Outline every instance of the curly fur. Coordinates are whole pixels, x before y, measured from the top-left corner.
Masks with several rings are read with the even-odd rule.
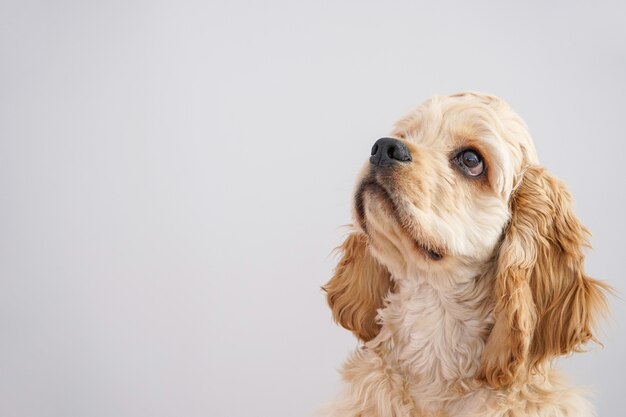
[[[322,415],[348,417],[401,417],[488,416],[585,417],[594,415],[592,407],[578,390],[568,386],[551,366],[551,359],[579,350],[583,344],[593,339],[594,320],[606,309],[606,285],[585,275],[583,264],[588,232],[571,210],[571,198],[564,185],[538,164],[534,146],[523,121],[500,98],[478,93],[465,93],[431,99],[396,124],[391,136],[404,142],[413,156],[412,161],[383,170],[367,166],[362,170],[355,197],[355,227],[340,249],[341,258],[329,283],[324,287],[335,320],[365,343],[351,355],[341,371],[346,387],[339,397],[322,411]],[[479,150],[486,164],[484,179],[465,178],[450,161],[456,151],[469,147]],[[429,258],[427,251],[436,251],[442,259]]]

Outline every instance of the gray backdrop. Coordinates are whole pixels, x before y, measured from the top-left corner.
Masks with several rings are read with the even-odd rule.
[[[626,7],[618,2],[583,6],[565,2],[412,2],[334,1],[289,2],[1,0],[0,5],[0,416],[212,416],[306,416],[339,390],[338,367],[356,343],[350,335],[333,324],[319,287],[329,278],[334,262],[330,253],[346,233],[353,181],[374,140],[386,134],[395,120],[429,96],[469,89],[491,92],[508,100],[528,122],[544,165],[571,185],[578,215],[595,234],[586,269],[593,276],[605,279],[624,294],[624,121],[626,85]],[[606,347],[559,361],[575,382],[592,387],[600,416],[623,417],[626,336],[624,303],[613,297],[613,317],[601,335]]]

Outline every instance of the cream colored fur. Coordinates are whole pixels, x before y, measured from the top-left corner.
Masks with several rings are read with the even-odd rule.
[[[563,184],[539,166],[535,149],[523,121],[500,98],[476,93],[463,93],[451,96],[433,98],[397,123],[390,135],[406,144],[413,160],[382,171],[366,165],[360,174],[355,199],[355,228],[341,248],[342,256],[334,275],[325,288],[335,319],[365,343],[349,357],[342,370],[345,390],[320,413],[330,417],[408,417],[481,416],[588,417],[594,415],[591,405],[578,391],[565,384],[551,366],[551,359],[580,349],[581,344],[593,339],[592,330],[596,316],[605,309],[604,284],[584,275],[583,252],[588,233],[571,211],[571,199]],[[480,151],[487,167],[483,178],[466,178],[451,161],[456,152],[469,147]],[[424,250],[432,250],[442,255],[441,259],[430,258]],[[362,184],[375,182],[374,188]]]

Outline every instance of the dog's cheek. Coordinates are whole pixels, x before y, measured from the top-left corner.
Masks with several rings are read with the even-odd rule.
[[[509,217],[508,204],[497,197],[487,196],[466,195],[454,204],[453,208],[442,219],[442,230],[446,232],[445,240],[450,243],[451,253],[464,257],[480,260],[484,260],[492,256],[493,252],[501,237],[502,232],[508,221]]]

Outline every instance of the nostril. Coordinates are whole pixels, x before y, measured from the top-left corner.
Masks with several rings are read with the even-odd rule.
[[[378,145],[379,144],[375,143],[372,148],[371,153],[371,155],[375,155],[378,151]]]
[[[395,157],[394,156],[396,150],[396,147],[392,145],[393,146],[389,146],[386,151],[387,156],[391,159],[399,159]]]

